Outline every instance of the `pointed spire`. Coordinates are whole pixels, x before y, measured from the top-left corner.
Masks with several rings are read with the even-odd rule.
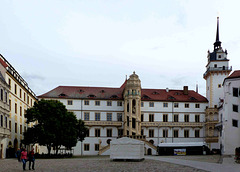
[[[216,50],[220,48],[221,47],[221,43],[219,39],[219,17],[217,17],[217,25],[216,38],[216,42],[214,44],[214,50]]]

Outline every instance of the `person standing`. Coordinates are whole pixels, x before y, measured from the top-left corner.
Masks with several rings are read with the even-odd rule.
[[[16,157],[17,157],[19,162],[21,162],[20,158],[21,156],[21,151],[19,147],[16,153]]]
[[[36,170],[34,168],[35,161],[34,152],[34,148],[32,148],[32,149],[29,153],[29,170],[31,170],[31,162],[32,164],[32,170]]]
[[[23,170],[25,170],[27,159],[27,152],[25,148],[23,148],[23,151],[21,153],[21,158],[20,159],[22,160],[23,164]]]

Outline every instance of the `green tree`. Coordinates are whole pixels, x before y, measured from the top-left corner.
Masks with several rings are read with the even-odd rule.
[[[69,149],[76,145],[79,138],[79,122],[73,112],[68,112],[66,108],[60,101],[54,100],[46,100],[42,99],[36,103],[36,101],[33,107],[27,110],[25,116],[27,119],[27,125],[31,122],[35,122],[35,125],[27,130],[24,134],[24,138],[23,143],[26,144],[32,144],[37,143],[44,146],[48,147],[48,154],[50,154],[51,146],[55,148],[57,154],[60,147],[64,146]],[[87,128],[85,126],[81,126],[81,129]]]

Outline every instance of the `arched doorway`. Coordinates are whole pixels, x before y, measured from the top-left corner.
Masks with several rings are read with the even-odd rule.
[[[15,137],[14,142],[14,147],[15,153],[17,151],[18,147],[18,141]]]
[[[148,149],[147,155],[152,155],[152,150],[153,149],[149,148]]]

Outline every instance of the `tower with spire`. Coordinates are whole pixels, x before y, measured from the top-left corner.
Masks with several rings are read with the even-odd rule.
[[[210,144],[208,145],[213,148],[218,145],[218,132],[215,126],[218,122],[219,120],[218,107],[219,103],[223,97],[223,90],[222,85],[224,80],[230,73],[232,69],[229,65],[229,59],[227,59],[227,50],[223,50],[220,39],[219,38],[219,17],[217,17],[217,23],[216,40],[214,44],[214,48],[213,52],[208,51],[208,57],[207,55],[208,61],[206,67],[206,71],[203,76],[203,77],[206,81],[206,96],[209,102],[208,107],[206,110],[206,142]],[[215,143],[217,144],[212,144]]]

